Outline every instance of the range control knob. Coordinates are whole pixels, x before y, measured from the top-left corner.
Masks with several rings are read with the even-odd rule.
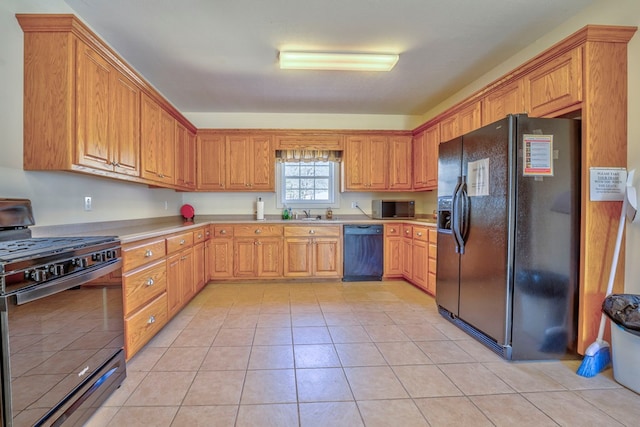
[[[47,278],[47,271],[46,271],[42,269],[35,269],[30,272],[30,279],[37,282],[41,282],[46,280]]]
[[[64,265],[62,264],[53,264],[48,267],[48,272],[53,275],[55,276],[59,276],[64,274]]]

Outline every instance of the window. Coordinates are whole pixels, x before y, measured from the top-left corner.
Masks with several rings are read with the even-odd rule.
[[[337,207],[337,175],[336,171],[338,163],[329,161],[317,161],[315,162],[294,162],[278,163],[279,170],[278,201],[279,207],[308,208],[316,206],[325,208],[330,207]]]

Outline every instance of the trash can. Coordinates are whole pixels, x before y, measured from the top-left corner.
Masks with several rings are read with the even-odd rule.
[[[602,306],[603,312],[612,320],[611,333],[611,342],[613,373],[614,379],[621,384],[637,393],[640,393],[640,365],[639,361],[640,349],[640,295],[628,294],[612,294],[606,298]]]

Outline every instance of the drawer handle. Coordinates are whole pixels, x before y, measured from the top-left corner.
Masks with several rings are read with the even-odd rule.
[[[206,234],[207,237],[210,236],[210,231],[207,231]]]
[[[310,229],[309,234],[315,234],[315,230],[311,230]]]
[[[156,319],[155,320],[155,316],[151,315],[149,318],[147,323],[150,324],[151,324],[155,323]]]
[[[394,229],[392,227],[390,231],[393,233],[394,233],[397,231]]]
[[[145,257],[149,257],[153,256],[153,254],[152,250],[148,250],[150,249],[146,250],[144,257],[145,255]]]
[[[422,236],[422,232],[417,232],[417,234],[416,232],[417,236]]]
[[[409,234],[409,230],[405,230],[405,234]]]
[[[227,231],[223,229],[223,230],[220,231],[220,234],[224,235],[228,232]]]
[[[255,234],[260,234],[261,233],[261,229],[256,229],[255,232]]]
[[[183,245],[187,242],[183,239],[180,240],[180,245]]]
[[[254,245],[260,245],[263,244],[259,241],[254,241]]]
[[[198,239],[202,238],[202,234],[200,232],[198,235]]]
[[[153,278],[148,278],[146,282],[147,287],[148,286],[152,286],[155,283]]]

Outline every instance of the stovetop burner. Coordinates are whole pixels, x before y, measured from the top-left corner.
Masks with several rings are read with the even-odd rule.
[[[34,238],[0,242],[0,263],[6,263],[15,262],[24,259],[28,259],[36,257],[43,257],[52,255],[62,252],[100,244],[117,240],[114,236],[99,236],[97,237],[65,237],[43,238]]]

